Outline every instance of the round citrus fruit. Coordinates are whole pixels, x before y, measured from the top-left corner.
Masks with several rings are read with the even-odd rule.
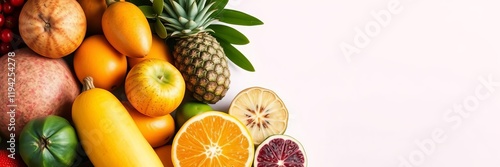
[[[165,145],[154,149],[157,155],[158,155],[164,166],[165,167],[173,167],[173,165],[171,157],[171,151],[172,145]]]
[[[173,138],[175,130],[175,123],[172,116],[169,114],[162,116],[154,117],[150,117],[140,113],[128,102],[124,101],[123,104],[128,111],[131,116],[142,134],[153,148],[161,146],[167,143]]]
[[[255,155],[254,163],[254,167],[261,167],[274,166],[278,167],[285,166],[304,167],[307,166],[307,159],[305,151],[302,145],[295,139],[290,136],[286,135],[272,135],[265,140],[257,147]]]
[[[254,153],[254,145],[251,137],[247,129],[242,123],[232,116],[219,111],[208,111],[195,116],[188,120],[179,130],[175,136],[172,145],[172,161],[175,167],[186,166],[201,166],[214,167],[223,166],[248,167],[252,165]]]
[[[213,109],[209,104],[201,102],[195,101],[191,101],[182,103],[181,104],[176,110],[175,113],[175,120],[177,127],[181,127],[186,121],[194,116],[207,111],[212,111]]]
[[[288,121],[288,111],[283,102],[277,95],[276,93],[268,89],[260,87],[250,87],[239,92],[233,100],[229,108],[229,114],[237,118],[244,123],[251,133],[255,145],[259,145],[263,140],[272,135],[284,133],[287,127]]]
[[[127,57],[128,64],[130,68],[131,68],[141,61],[146,59],[150,59],[154,58],[164,60],[170,63],[173,63],[173,60],[172,55],[167,44],[166,44],[164,39],[162,39],[155,34],[153,34],[153,37],[151,49],[149,53],[144,57],[143,58]]]
[[[98,88],[102,88],[107,90],[111,90],[123,83],[126,75],[127,69],[127,65],[126,56],[120,53],[112,47],[103,35],[93,35],[85,39],[81,45],[75,52],[73,61],[74,65],[74,69],[77,76],[81,83],[83,83],[83,79],[88,76],[91,76],[94,80],[94,85]]]

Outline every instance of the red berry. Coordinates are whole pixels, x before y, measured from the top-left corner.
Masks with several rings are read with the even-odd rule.
[[[14,32],[13,34],[12,30],[8,29],[3,29],[0,33],[0,37],[1,41],[6,42],[4,43],[8,43],[12,41],[14,36]]]
[[[0,3],[0,11],[1,13],[3,9],[2,4],[4,3]]]
[[[3,26],[5,22],[5,18],[3,14],[1,12],[0,14],[0,27],[2,27]]]
[[[4,22],[6,28],[11,29],[17,29],[18,24],[17,20],[18,21],[16,17],[12,16],[6,16],[5,20],[5,24]]]
[[[18,7],[22,6],[24,4],[24,0],[10,0],[10,4],[13,6]]]
[[[11,47],[10,43],[7,43],[4,42],[0,43],[0,52],[2,55],[6,54],[12,50],[12,45]]]
[[[7,14],[9,14],[13,12],[14,11],[14,7],[9,3],[4,3],[3,6],[3,12]]]

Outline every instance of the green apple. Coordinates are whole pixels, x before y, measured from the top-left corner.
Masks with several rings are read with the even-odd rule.
[[[212,111],[213,109],[209,104],[201,102],[193,101],[189,101],[191,102],[186,102],[182,103],[176,111],[175,118],[176,125],[180,128],[187,120],[194,116],[207,111]]]

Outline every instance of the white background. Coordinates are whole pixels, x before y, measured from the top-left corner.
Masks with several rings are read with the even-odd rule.
[[[492,0],[316,0],[309,1],[288,0],[230,0],[227,7],[243,11],[261,19],[265,24],[261,26],[248,27],[234,26],[250,38],[251,44],[238,47],[251,61],[257,70],[253,74],[232,66],[232,84],[227,96],[215,108],[225,110],[234,96],[243,89],[252,86],[261,86],[274,90],[286,104],[290,114],[289,125],[285,133],[298,139],[306,149],[309,166],[314,167],[328,166],[337,167],[402,167],[411,166],[440,167],[500,167],[500,85],[500,38],[500,3]],[[391,13],[391,19],[386,17],[387,25],[382,27],[370,12],[387,11],[390,3],[399,3],[399,13]],[[363,46],[354,44],[357,28],[364,32],[367,25],[371,26],[372,35],[369,43]],[[359,52],[346,57],[339,46],[342,42],[359,48]],[[468,115],[462,116],[452,110],[454,106],[470,107],[471,112],[463,109]],[[481,82],[480,78],[497,83],[490,91]],[[432,138],[433,133],[442,133],[438,140]]]

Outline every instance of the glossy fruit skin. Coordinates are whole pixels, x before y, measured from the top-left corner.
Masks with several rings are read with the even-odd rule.
[[[114,2],[106,9],[102,17],[102,27],[104,35],[113,47],[126,56],[140,58],[145,57],[150,51],[152,44],[152,33],[148,22],[145,16],[137,6],[129,2]]]
[[[171,157],[171,153],[172,145],[165,145],[157,148],[155,148],[155,151],[161,160],[164,166],[165,167],[173,167],[173,165]]]
[[[176,111],[175,116],[176,123],[177,127],[181,127],[187,120],[201,113],[209,111],[212,111],[213,109],[209,104],[201,102],[196,101],[193,101],[189,102],[185,102],[180,105]]]
[[[95,88],[83,91],[74,101],[72,111],[73,120],[81,143],[86,154],[92,162],[94,166],[107,166],[111,167],[126,166],[135,166],[162,167],[161,161],[145,138],[143,136],[126,109],[118,99],[111,93],[105,89]]]
[[[87,22],[87,36],[98,34],[103,34],[101,22],[102,24],[102,16],[104,12],[107,8],[107,5],[106,0],[78,0],[78,2],[81,6],[85,14]],[[124,0],[119,0],[122,1]]]
[[[24,4],[19,17],[19,31],[20,35],[27,46],[39,54],[46,57],[53,58],[60,58],[66,56],[75,51],[82,42],[85,36],[86,28],[86,21],[84,12],[76,0],[29,0]]]
[[[153,148],[155,148],[164,145],[168,142],[172,140],[175,132],[175,125],[173,117],[169,114],[164,116],[154,117],[150,117],[140,113],[137,110],[131,106],[129,102],[122,101],[123,104],[128,111],[131,116],[144,137]]]
[[[173,62],[173,58],[170,50],[164,39],[162,39],[155,34],[154,33],[152,40],[152,46],[150,51],[145,57],[141,58],[139,58],[127,57],[128,64],[130,68],[131,68],[141,61],[143,60],[155,58],[167,61],[172,64]]]
[[[8,29],[4,29],[0,31],[0,37],[1,41],[7,43],[12,41],[14,37],[14,32],[13,34],[12,30]]]
[[[126,56],[122,54],[113,48],[106,39],[103,35],[93,35],[85,39],[81,45],[75,52],[73,62],[75,74],[82,84],[83,83],[83,79],[88,76],[92,76],[94,80],[95,87],[102,88],[108,90],[112,90],[122,84],[125,78],[127,71],[127,63]]]
[[[5,23],[6,20],[4,14],[0,13],[0,27],[2,27]]]
[[[3,167],[26,167],[26,165],[23,161],[19,154],[17,152],[14,156],[15,159],[11,158],[12,155],[11,152],[5,149],[1,149],[0,152],[0,166]]]
[[[18,7],[22,6],[24,4],[24,0],[10,0],[10,4],[13,6]]]
[[[77,155],[77,151],[78,141],[75,130],[66,119],[55,115],[50,115],[50,116],[38,118],[30,121],[22,130],[19,143],[20,143],[20,154],[26,164],[30,166],[50,167],[53,166],[68,167],[72,165]]]
[[[11,14],[14,10],[14,8],[11,4],[7,3],[3,3],[2,8],[3,6],[3,12],[7,14]]]
[[[128,101],[142,114],[152,117],[163,116],[171,113],[180,105],[184,97],[185,89],[185,83],[180,72],[171,64],[166,61],[157,59],[148,59],[141,62],[133,67],[128,73],[125,82],[125,91]]]

